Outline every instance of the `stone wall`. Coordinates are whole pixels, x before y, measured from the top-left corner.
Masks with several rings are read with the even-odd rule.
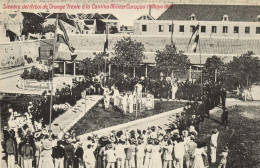
[[[0,43],[0,57],[1,61],[0,68],[8,68],[17,66],[21,65],[21,62],[26,62],[25,57],[26,55],[28,59],[29,58],[33,58],[31,59],[35,62],[37,57],[39,57],[39,48],[40,44],[39,40],[32,40],[28,41],[24,41],[12,42]]]

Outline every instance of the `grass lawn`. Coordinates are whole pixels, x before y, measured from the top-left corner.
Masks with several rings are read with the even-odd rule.
[[[204,123],[200,127],[200,138],[203,139],[210,137],[210,130],[217,127],[220,132],[218,140],[217,157],[217,163],[219,163],[219,154],[226,144],[229,148],[230,152],[229,153],[227,167],[230,168],[259,168],[260,166],[260,117],[259,113],[260,109],[260,106],[235,106],[229,109],[229,123],[227,127],[223,126],[219,123],[222,112],[222,110],[220,110],[211,115],[211,119],[205,119]],[[218,165],[213,165],[209,167],[215,168]]]
[[[128,114],[124,115],[120,110],[114,109],[111,105],[109,110],[105,111],[104,109],[97,106],[91,109],[79,122],[74,125],[71,129],[76,131],[77,135],[82,135],[82,134],[90,132],[104,128],[136,120],[135,113],[131,114]],[[155,101],[155,108],[152,110],[146,110],[145,112],[139,113],[137,119],[139,119],[151,116],[157,114],[176,109],[184,106],[186,103],[182,102],[164,101]]]

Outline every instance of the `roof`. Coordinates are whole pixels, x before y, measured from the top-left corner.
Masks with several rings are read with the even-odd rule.
[[[50,18],[54,19],[52,18],[57,18],[57,15],[59,19],[67,23],[76,28],[78,28],[77,24],[76,23],[72,18],[74,17],[69,14],[65,13],[53,13],[49,15],[49,17],[48,15],[46,19],[50,19]]]
[[[18,14],[9,14],[10,17],[13,18]]]
[[[91,15],[87,18],[90,19],[103,19],[105,18],[101,15],[97,13],[94,13],[90,14]]]
[[[143,15],[138,18],[137,20],[154,20],[156,19],[152,16],[148,14],[147,15]]]
[[[114,20],[118,20],[119,19],[112,14],[110,13],[106,14],[102,14],[100,15],[104,17],[104,19]]]
[[[157,20],[190,20],[190,16],[195,13],[195,16],[196,20],[211,21],[222,21],[224,15],[227,15],[229,21],[239,21],[250,22],[254,22],[257,20],[257,16],[260,15],[260,6],[240,5],[205,5],[185,4],[174,4],[158,17]]]
[[[201,59],[201,63],[204,64],[206,63],[207,58],[212,57],[212,54],[204,54],[200,56],[199,54],[193,54],[187,53],[188,59],[189,59],[191,64],[200,64],[200,57]],[[78,51],[76,50],[77,55],[76,60],[79,61],[80,61],[86,58],[90,58],[92,60],[96,57],[93,55],[93,51]],[[145,57],[142,62],[143,63],[150,64],[154,64],[156,63],[155,59],[156,57],[156,53],[154,52],[146,52],[144,53]],[[69,51],[58,51],[55,56],[55,60],[71,60],[71,56]],[[235,56],[230,55],[226,56],[220,55],[216,55],[221,58],[221,59],[224,63],[228,63],[233,60],[233,57]],[[109,59],[113,57],[114,57],[113,54],[110,53]],[[185,53],[184,54],[185,56]]]
[[[43,17],[44,18],[48,17],[51,13],[47,13],[39,12],[41,13],[36,13],[39,15]]]
[[[86,20],[83,22],[87,25],[94,25],[94,20]]]

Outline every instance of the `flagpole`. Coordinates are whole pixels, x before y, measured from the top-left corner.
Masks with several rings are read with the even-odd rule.
[[[55,54],[56,50],[55,52],[57,38],[57,34],[58,18],[58,13],[56,17],[55,29],[54,40],[54,44],[53,46],[54,48],[52,56],[51,72],[51,90],[50,105],[50,111],[49,126],[49,132],[51,136],[51,127],[52,129],[51,124],[52,114],[53,98],[53,84],[54,68],[54,58]]]
[[[202,76],[203,78],[202,72],[201,59],[201,51],[200,42],[200,38],[198,41],[199,45],[199,49],[200,59],[201,73],[201,97],[203,94],[203,81]],[[197,32],[199,35],[198,31],[197,29]]]

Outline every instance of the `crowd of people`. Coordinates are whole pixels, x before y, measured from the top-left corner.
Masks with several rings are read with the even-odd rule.
[[[202,168],[209,167],[210,164],[217,164],[216,153],[218,145],[217,141],[219,132],[216,128],[212,130],[210,141],[202,141],[199,137],[199,133],[193,125],[180,129],[179,125],[170,129],[164,129],[160,127],[151,126],[143,130],[138,129],[132,130],[126,130],[112,131],[103,136],[95,135],[86,137],[86,140],[80,140],[73,130],[64,134],[63,139],[59,139],[50,132],[45,129],[32,130],[28,129],[19,134],[16,130],[9,128],[4,128],[4,142],[8,168],[13,168],[16,162],[20,167],[27,168],[53,168],[102,168],[178,168]],[[228,148],[226,145],[222,150],[218,167],[223,167],[227,164]]]

